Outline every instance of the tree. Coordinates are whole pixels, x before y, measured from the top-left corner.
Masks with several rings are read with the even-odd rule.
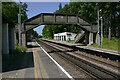
[[[63,9],[62,8],[62,4],[60,2],[59,6],[59,10]]]
[[[116,29],[120,30],[119,29],[120,23],[119,24],[120,19],[119,21],[120,17],[119,19],[120,15],[120,4],[116,2],[112,3],[108,2],[101,2],[99,3],[95,2],[89,3],[91,2],[87,3],[83,2],[84,3],[78,2],[70,2],[70,3],[65,5],[63,8],[59,8],[59,10],[57,10],[53,13],[60,14],[58,13],[69,14],[76,14],[80,16],[80,17],[84,19],[88,22],[90,23],[97,22],[97,11],[98,9],[102,9],[101,13],[100,11],[100,16],[104,17],[103,18],[104,25],[103,23],[104,29],[106,31],[102,31],[106,34],[104,35],[108,35],[109,31],[109,26],[111,29],[111,36],[116,36],[116,33],[118,33],[119,31],[116,32]],[[64,32],[64,28],[68,29],[66,30],[68,31],[77,33],[81,30],[80,29],[78,26],[72,25],[53,25],[51,28],[48,28],[48,25],[46,25],[43,31],[43,37],[44,35],[48,36],[49,34],[49,36],[53,33],[49,32],[51,33],[48,33],[49,29],[50,29],[53,28],[51,29],[55,32],[54,33]],[[111,14],[111,19],[110,17]]]
[[[2,15],[6,16],[8,19],[9,20],[15,23],[19,22],[18,21],[19,5],[20,4],[18,4],[14,2],[3,2],[2,5]],[[27,15],[26,12],[28,11],[27,8],[27,4],[25,3],[23,4],[22,5],[22,9],[21,9],[23,14],[22,18],[22,22],[23,21],[27,19]],[[2,20],[3,18],[3,23],[5,21],[3,16]]]
[[[38,38],[42,38],[42,35],[39,35]]]

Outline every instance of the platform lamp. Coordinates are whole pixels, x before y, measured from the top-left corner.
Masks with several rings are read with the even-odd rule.
[[[98,45],[100,45],[100,40],[99,29],[99,12],[103,10],[101,9],[97,11],[98,13]]]

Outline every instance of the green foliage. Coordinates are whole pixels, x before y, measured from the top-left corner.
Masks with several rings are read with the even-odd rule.
[[[27,50],[27,47],[24,47],[24,46],[21,47],[22,51],[20,50],[18,43],[17,45],[15,45],[15,51],[16,53],[26,53]],[[23,51],[23,52],[22,51]]]
[[[26,54],[27,48],[27,47],[22,46],[21,48],[24,54],[25,52]]]
[[[76,42],[73,40],[67,42],[74,43]]]
[[[27,32],[27,41],[31,42],[32,40],[33,39],[34,39],[39,37],[37,32],[33,30],[31,30]]]
[[[19,45],[15,45],[15,52],[17,53],[21,53],[21,50],[19,49]]]
[[[63,9],[62,8],[62,4],[60,2],[59,6],[59,10]]]
[[[50,40],[53,40],[52,37],[47,38]]]
[[[39,34],[38,38],[42,38],[41,34],[40,36]]]
[[[6,21],[5,17],[7,17],[7,20],[14,22],[14,23],[17,23],[18,22],[19,4],[14,2],[4,2],[2,3],[2,15],[4,15],[4,16],[2,16],[3,17],[2,20],[3,20],[3,22]],[[24,14],[22,15],[22,21],[23,21],[27,19],[27,14],[25,13],[29,10],[27,10],[27,4],[26,3],[22,4],[22,8],[21,8],[22,13]],[[10,22],[9,25],[10,25]],[[4,16],[6,16],[4,17]]]
[[[68,26],[70,25],[46,25],[43,30],[42,32],[43,36],[43,37],[47,38],[51,37],[53,40],[53,34],[64,32],[71,32],[78,33],[81,29],[79,27],[72,25]]]
[[[100,16],[104,17],[103,18],[103,22],[104,22],[103,26],[105,31],[104,32],[105,35],[108,35],[108,29],[111,25],[112,35],[112,36],[116,36],[116,32],[118,29],[116,31],[116,28],[119,28],[120,22],[119,24],[120,10],[119,11],[120,7],[119,5],[120,5],[118,2],[110,3],[112,2],[99,2],[101,3],[93,2],[86,3],[84,2],[70,2],[70,3],[65,5],[63,8],[61,6],[60,8],[61,4],[60,2],[59,8],[59,10],[56,10],[54,13],[71,14],[75,14],[79,16],[84,19],[90,23],[97,22],[97,11],[100,9],[102,9],[101,13],[100,11]],[[77,33],[81,30],[80,29],[78,26],[72,25],[46,25],[43,30],[43,37],[49,38],[47,37],[53,37],[53,33],[56,33],[65,32],[65,28],[64,30],[65,27],[67,32],[72,32]],[[110,19],[111,16],[111,21]]]
[[[98,44],[90,45],[93,47],[103,48],[108,49],[114,50],[118,50],[118,46],[119,48],[118,43],[120,39],[120,38],[112,37],[113,38],[109,41],[108,42],[108,38],[104,38],[103,40],[103,44],[104,45],[100,46]]]
[[[32,38],[28,37],[27,36],[27,41],[30,42],[32,41]]]
[[[86,41],[85,39],[82,43],[83,44],[85,44],[85,40]]]

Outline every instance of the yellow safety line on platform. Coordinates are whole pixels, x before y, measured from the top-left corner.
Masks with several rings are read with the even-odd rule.
[[[34,48],[32,48],[33,52],[34,62],[34,68],[35,66],[34,71],[35,75],[35,79],[38,80],[38,77],[36,69],[35,57]],[[33,46],[33,41],[32,44]]]

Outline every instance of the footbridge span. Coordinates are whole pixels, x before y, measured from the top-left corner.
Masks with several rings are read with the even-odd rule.
[[[93,36],[94,36],[93,34],[95,33],[96,36],[97,30],[97,25],[95,24],[90,23],[87,21],[81,18],[80,16],[76,15],[60,14],[46,13],[42,13],[40,14],[39,14],[27,20],[22,23],[22,27],[21,31],[22,35],[22,45],[25,46],[26,44],[26,32],[37,27],[41,25],[70,25],[72,24],[77,25],[82,28],[85,32],[86,38],[86,43],[88,44],[95,41]],[[16,24],[16,32],[18,31],[18,27]]]

